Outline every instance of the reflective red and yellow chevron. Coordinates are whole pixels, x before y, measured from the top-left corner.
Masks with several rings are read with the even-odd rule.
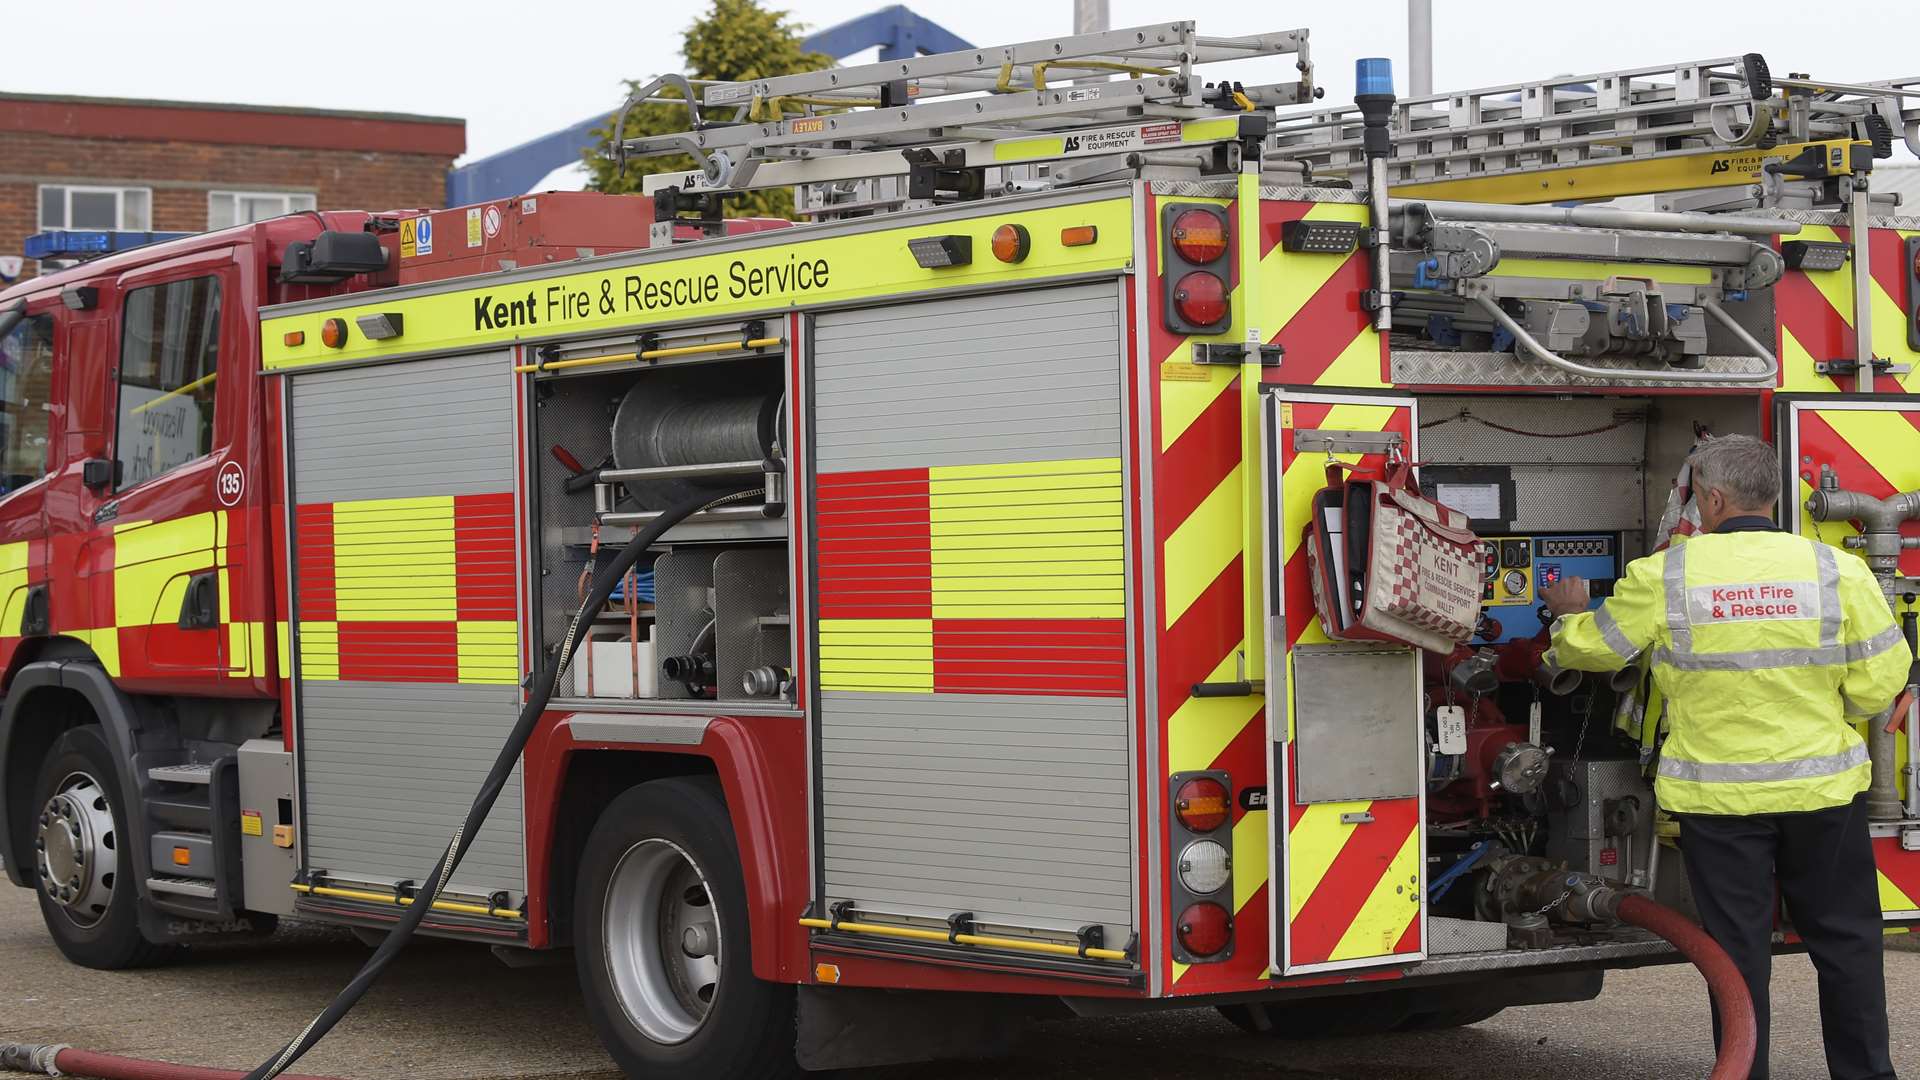
[[[1909,916],[1920,912],[1920,852],[1904,851],[1897,836],[1875,837],[1873,842],[1878,868],[1879,893],[1883,912],[1891,915],[1896,913]]]
[[[1146,209],[1151,236],[1144,255],[1149,295],[1145,357],[1152,365],[1154,496],[1152,527],[1160,572],[1156,583],[1158,703],[1168,774],[1203,769],[1228,771],[1237,793],[1265,791],[1269,766],[1264,710],[1256,697],[1196,698],[1189,693],[1193,684],[1262,676],[1243,672],[1246,484],[1252,480],[1242,462],[1245,407],[1238,368],[1191,364],[1191,338],[1167,331],[1158,310],[1161,198]],[[1362,257],[1286,254],[1278,244],[1282,223],[1305,217],[1362,221],[1364,206],[1264,201],[1260,215],[1258,293],[1242,318],[1286,350],[1281,366],[1263,371],[1264,381],[1366,388],[1383,386],[1383,346],[1358,306],[1368,276]],[[1174,993],[1195,994],[1247,986],[1267,978],[1270,918],[1268,812],[1236,797],[1232,830],[1235,953],[1219,964],[1171,965],[1166,975]]]
[[[1869,242],[1873,295],[1871,299],[1872,349],[1876,356],[1910,368],[1905,374],[1877,376],[1869,384],[1848,375],[1837,379],[1815,373],[1815,361],[1855,358],[1853,267],[1851,262],[1834,271],[1788,271],[1773,289],[1779,331],[1778,356],[1782,364],[1781,389],[1790,392],[1920,392],[1920,352],[1911,348],[1907,332],[1908,288],[1903,239],[1920,236],[1920,232],[1878,228],[1871,230]],[[1795,239],[1850,242],[1851,229],[1805,224]]]

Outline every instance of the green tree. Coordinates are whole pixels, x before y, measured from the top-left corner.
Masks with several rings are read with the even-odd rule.
[[[688,76],[695,80],[745,81],[831,67],[832,58],[803,50],[801,27],[789,18],[789,12],[765,9],[757,0],[714,0],[711,11],[685,31],[682,52]],[[680,155],[628,160],[625,172],[618,172],[612,153],[614,114],[605,128],[595,129],[596,145],[585,151],[591,189],[611,193],[640,192],[643,176],[653,173],[691,170],[695,167],[691,157]],[[686,108],[652,103],[629,112],[622,137],[629,138],[687,130],[689,118]],[[783,188],[749,193],[729,201],[728,216],[792,216],[792,194]],[[630,79],[627,83],[629,95],[644,84]]]

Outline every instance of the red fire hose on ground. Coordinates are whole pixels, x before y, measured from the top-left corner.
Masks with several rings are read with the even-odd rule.
[[[99,1080],[243,1080],[247,1071],[215,1069],[123,1057],[80,1050],[65,1046],[38,1046],[22,1044],[0,1043],[0,1068],[50,1076],[84,1077]],[[335,1078],[283,1074],[283,1080],[335,1080]]]
[[[1715,1065],[1708,1080],[1745,1080],[1749,1076],[1757,1046],[1756,1018],[1749,990],[1730,956],[1700,927],[1676,911],[1642,896],[1631,894],[1621,897],[1616,914],[1621,921],[1646,929],[1673,944],[1701,972],[1709,987],[1720,1021],[1722,1035]]]

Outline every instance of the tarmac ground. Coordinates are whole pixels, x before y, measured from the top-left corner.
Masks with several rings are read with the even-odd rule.
[[[1610,973],[1602,996],[1594,1002],[1513,1009],[1474,1027],[1448,1031],[1302,1043],[1246,1036],[1209,1009],[1035,1024],[1011,1059],[889,1067],[840,1074],[843,1080],[1141,1080],[1182,1077],[1210,1080],[1569,1080],[1590,1077],[1655,1080],[1704,1077],[1710,1068],[1705,990],[1690,967],[1672,966]],[[335,928],[289,922],[271,939],[198,947],[170,967],[134,972],[97,972],[68,965],[46,936],[32,892],[0,884],[0,1041],[69,1044],[102,1052],[237,1069],[251,1068],[299,1030],[347,980],[369,952],[351,934]],[[570,963],[511,970],[477,946],[425,940],[413,945],[379,986],[296,1070],[357,1080],[395,1077],[458,1080],[618,1080],[585,1021]],[[1778,1080],[1824,1078],[1812,966],[1805,957],[1791,955],[1776,964],[1773,1076]],[[1920,1073],[1920,952],[1894,951],[1887,956],[1895,1062]]]

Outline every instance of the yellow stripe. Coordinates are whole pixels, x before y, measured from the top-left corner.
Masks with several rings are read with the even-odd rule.
[[[1815,361],[1809,352],[1787,326],[1784,320],[1780,320],[1781,348],[1779,359],[1782,369],[1782,392],[1834,392],[1837,388],[1832,379],[1816,372],[1814,366]]]
[[[291,647],[289,625],[286,621],[276,621],[275,626],[278,664],[276,672],[280,677],[291,677]]]
[[[1419,864],[1420,834],[1417,827],[1409,835],[1355,918],[1329,956],[1332,961],[1390,955],[1409,924],[1419,914],[1420,872]]]
[[[1920,433],[1901,413],[1891,410],[1857,409],[1819,409],[1816,414],[1830,426],[1897,491],[1907,491],[1920,487]],[[1841,482],[1845,485],[1850,479],[1842,475]]]
[[[510,621],[461,621],[456,626],[458,682],[469,683],[513,685],[519,682],[520,666],[516,623]]]
[[[1297,918],[1305,904],[1324,878],[1355,826],[1341,821],[1341,814],[1365,812],[1371,805],[1371,801],[1313,804],[1305,810],[1300,820],[1287,835],[1287,851],[1290,918]]]
[[[117,626],[104,628],[72,630],[63,633],[88,645],[99,660],[103,669],[109,676],[118,677],[122,674]]]
[[[970,237],[975,251],[985,253],[995,228],[1008,223],[1024,224],[1036,240],[1029,258],[1011,266],[982,255],[968,266],[926,270],[917,264],[906,242],[926,229],[911,225],[813,238],[776,238],[741,249],[710,254],[679,254],[668,263],[645,253],[627,258],[641,265],[599,265],[532,283],[503,286],[489,282],[397,299],[342,296],[334,309],[268,317],[260,326],[262,367],[269,371],[371,359],[411,357],[557,335],[599,332],[631,335],[638,327],[685,320],[710,320],[911,293],[924,294],[1123,270],[1132,263],[1134,201],[1127,195],[1098,201],[1020,211],[984,206],[969,218],[943,223],[941,230]],[[404,317],[405,335],[381,341],[354,334],[341,349],[326,348],[318,332],[324,319],[338,317],[352,325],[359,316],[388,311]],[[677,279],[718,281],[718,295],[707,303],[662,303],[642,290],[670,274]],[[1062,228],[1095,225],[1099,239],[1090,246],[1066,248],[1057,239]],[[747,273],[774,270],[763,289],[734,288]],[[571,296],[593,297],[591,305],[549,306],[549,300]],[[297,330],[307,335],[301,345],[285,345],[285,333]],[[511,379],[510,363],[502,361],[501,380]],[[531,300],[517,312],[507,304]]]
[[[1245,908],[1257,890],[1268,881],[1269,846],[1268,823],[1269,812],[1264,810],[1249,811],[1234,825],[1232,838],[1234,899],[1232,909],[1236,914]],[[1264,920],[1268,918],[1268,913],[1263,911],[1255,916]]]
[[[1315,380],[1317,386],[1352,388],[1370,388],[1385,387],[1389,384],[1382,376],[1380,341],[1378,332],[1369,327],[1358,333],[1355,337]]]
[[[298,625],[298,641],[300,653],[300,678],[305,679],[317,679],[336,680],[340,678],[339,659],[338,624],[334,622],[321,622],[301,621]]]
[[[336,616],[342,621],[455,621],[458,613],[454,500],[450,495],[346,501],[333,504]]]
[[[1013,618],[1040,619],[1119,619],[1124,617],[1125,607],[1121,601],[1085,603],[1043,599],[1038,600],[1000,601],[975,603],[956,600],[936,604],[932,612],[938,619],[990,619]]]
[[[1237,466],[1166,539],[1164,546],[1166,607],[1163,626],[1171,628],[1241,552],[1240,529],[1243,467]]]
[[[929,491],[935,493],[965,488],[969,485],[954,483],[973,480],[1056,476],[1076,474],[1119,474],[1120,460],[1116,457],[989,464],[971,464],[928,467]]]
[[[1805,271],[1805,277],[1821,294],[1846,326],[1852,327],[1852,269],[1850,260],[1836,271]],[[1833,228],[1822,225],[1803,224],[1796,239],[1831,243],[1843,243]]]
[[[1920,909],[1920,900],[1906,896],[1884,873],[1877,872],[1880,906],[1883,911],[1906,911]]]
[[[820,619],[819,630],[823,642],[841,635],[858,635],[862,637],[882,635],[897,636],[897,640],[931,644],[932,638],[931,621],[923,619]]]
[[[1189,697],[1168,719],[1168,774],[1208,769],[1262,708],[1263,702],[1258,696],[1213,698]],[[1236,643],[1206,677],[1207,682],[1235,681],[1241,678],[1237,664],[1241,643]]]
[[[933,635],[931,619],[824,619],[820,621],[820,686],[826,690],[905,692],[931,692],[933,684]]]

